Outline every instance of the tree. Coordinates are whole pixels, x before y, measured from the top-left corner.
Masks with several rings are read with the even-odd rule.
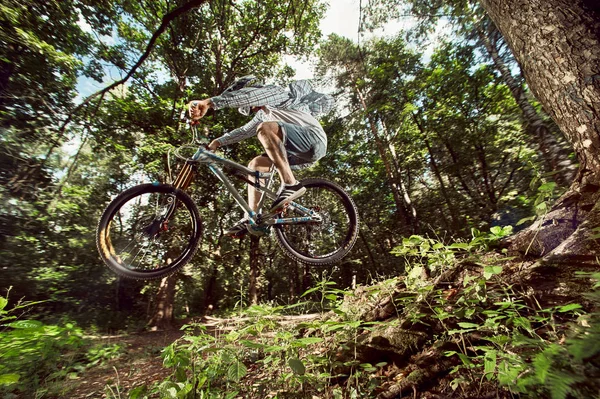
[[[386,111],[394,101],[400,108],[409,98],[402,98],[409,91],[410,81],[409,77],[413,75],[419,64],[419,59],[407,46],[401,36],[389,41],[382,40],[371,43],[364,50],[347,39],[332,34],[322,46],[317,74],[324,78],[333,79],[340,90],[340,94],[348,96],[352,109],[359,118],[355,123],[365,126],[366,141],[373,144],[384,166],[387,183],[393,196],[397,221],[408,232],[418,232],[418,223],[417,214],[410,196],[410,191],[406,183],[407,177],[399,161],[394,144],[391,139],[393,135],[388,128],[389,119],[386,119]],[[397,98],[391,98],[396,92]]]
[[[600,241],[594,237],[593,232],[600,222],[600,104],[597,100],[600,94],[600,77],[598,67],[600,60],[600,10],[596,2],[554,0],[546,2],[536,2],[525,0],[502,1],[484,0],[483,5],[496,25],[502,33],[524,72],[528,85],[574,147],[580,164],[578,173],[568,191],[557,201],[548,215],[517,238],[514,243],[515,248],[521,248],[535,236],[539,253],[544,253],[547,261],[565,262],[567,258],[592,261],[588,267],[598,268],[593,260],[600,248]],[[585,267],[584,262],[577,267]]]

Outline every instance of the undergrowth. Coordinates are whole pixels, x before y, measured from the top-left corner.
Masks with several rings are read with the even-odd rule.
[[[506,256],[484,259],[483,254],[502,237],[511,233],[509,228],[494,228],[486,235],[475,230],[472,241],[446,245],[432,239],[416,236],[407,239],[394,252],[410,261],[406,277],[387,280],[352,292],[338,289],[332,281],[322,280],[303,297],[314,295],[323,312],[319,318],[293,325],[283,324],[276,316],[290,313],[289,307],[255,306],[247,310],[244,322],[210,331],[203,325],[187,325],[185,337],[164,349],[164,365],[173,369],[173,377],[149,388],[141,387],[130,397],[150,397],[157,394],[165,398],[380,398],[395,383],[388,380],[405,378],[401,368],[387,362],[365,362],[357,355],[356,346],[369,331],[391,322],[366,322],[361,319],[366,309],[393,295],[397,313],[392,323],[408,320],[413,325],[422,324],[430,326],[431,336],[427,346],[453,347],[443,352],[443,357],[456,358],[456,364],[439,377],[448,381],[447,394],[457,397],[482,395],[492,385],[507,397],[591,398],[598,394],[600,341],[599,313],[584,311],[582,305],[574,303],[544,309],[521,297],[501,276],[511,259]],[[433,282],[445,272],[463,262],[478,265],[477,272],[465,274],[458,284],[441,287]],[[588,309],[600,304],[600,273],[579,277],[597,281],[588,297]],[[398,295],[398,286],[402,286],[402,295]]]
[[[85,338],[84,331],[73,323],[67,322],[62,325],[48,325],[39,321],[25,318],[27,311],[40,302],[20,302],[10,309],[6,309],[8,302],[8,293],[5,297],[0,297],[0,395],[7,399],[15,397],[29,398],[62,397],[62,389],[66,380],[77,378],[86,369],[103,363],[107,360],[119,356],[122,348],[118,345],[95,345]]]
[[[406,262],[406,275],[352,291],[337,288],[335,283],[324,278],[302,296],[302,301],[290,306],[260,305],[247,308],[231,319],[222,319],[218,325],[190,324],[184,326],[185,335],[161,351],[164,366],[172,371],[171,377],[149,386],[139,386],[126,392],[119,385],[106,387],[107,398],[204,398],[208,399],[259,398],[385,398],[411,387],[417,393],[418,376],[428,376],[427,387],[446,397],[481,397],[492,389],[497,397],[568,398],[595,398],[600,390],[600,273],[580,274],[580,278],[594,282],[583,303],[571,303],[550,307],[541,306],[533,296],[524,295],[506,282],[514,261],[505,254],[490,255],[489,248],[511,231],[507,228],[493,228],[490,233],[473,232],[473,240],[448,245],[432,239],[418,236],[407,238],[394,252]],[[15,312],[27,304],[19,305],[9,312],[5,310],[7,302],[3,297],[0,301],[0,315],[4,329],[0,333],[0,386],[3,393],[25,393],[32,397],[42,397],[58,390],[53,386],[91,366],[118,355],[118,348],[92,347],[85,341],[82,330],[73,325],[47,326],[35,321],[16,319]],[[361,355],[361,345],[367,345],[369,336],[388,327],[424,331],[428,337],[424,344],[396,362],[383,358],[379,361],[366,361]],[[395,313],[385,320],[368,321],[367,313],[386,301],[393,304]],[[432,364],[450,364],[446,369],[430,374],[417,366],[419,357],[432,356]],[[320,309],[319,314],[307,315],[300,321],[288,315],[303,314],[302,309]]]

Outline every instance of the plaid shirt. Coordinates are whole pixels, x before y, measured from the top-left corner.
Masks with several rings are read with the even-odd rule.
[[[279,86],[245,87],[239,89],[227,90],[219,96],[211,98],[214,109],[231,108],[238,108],[239,112],[249,116],[251,108],[265,106],[281,110],[290,109],[301,111],[316,116],[329,112],[333,107],[334,101],[331,96],[315,92],[308,80],[299,80],[290,84],[287,90]],[[270,120],[265,111],[259,110],[252,120],[243,126],[229,132],[217,139],[221,145],[228,145],[256,135],[256,130],[261,123]]]

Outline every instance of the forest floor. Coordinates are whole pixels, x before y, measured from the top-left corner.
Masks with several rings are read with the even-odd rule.
[[[99,343],[107,345],[119,345],[121,349],[121,355],[114,359],[87,369],[76,379],[71,381],[64,386],[64,396],[73,399],[90,399],[112,397],[120,397],[124,393],[139,385],[151,386],[155,382],[165,380],[172,372],[162,366],[161,350],[182,336],[184,332],[177,330],[172,331],[150,331],[142,333],[111,336],[104,336],[98,339]]]
[[[163,349],[184,335],[183,331],[175,329],[163,331],[149,331],[141,333],[106,336],[94,338],[97,344],[108,346],[120,345],[119,356],[103,363],[88,368],[76,378],[61,386],[62,394],[52,395],[57,398],[86,399],[121,397],[127,397],[127,392],[136,387],[143,385],[150,388],[154,383],[163,381],[173,373],[171,369],[163,367],[163,361],[161,354]],[[205,317],[198,321],[212,334],[225,333],[233,329],[235,325],[244,322],[247,318],[225,318]],[[281,316],[277,317],[279,324],[296,323],[316,318],[319,314],[307,314],[294,316]]]

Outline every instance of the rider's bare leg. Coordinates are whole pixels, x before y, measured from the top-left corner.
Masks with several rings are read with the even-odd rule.
[[[283,133],[280,126],[277,122],[262,122],[257,129],[257,136],[264,148],[268,156],[272,160],[276,167],[283,183],[290,185],[296,183],[296,181],[289,164],[287,158],[283,141]]]
[[[261,155],[256,157],[250,162],[248,166],[250,169],[257,170],[260,172],[268,172],[273,164],[273,163],[268,156]],[[253,185],[248,184],[248,203],[251,209],[255,212],[257,211],[258,205],[260,198],[260,194]],[[253,176],[249,176],[250,181],[254,181],[255,177]],[[264,179],[262,179],[264,183]]]

